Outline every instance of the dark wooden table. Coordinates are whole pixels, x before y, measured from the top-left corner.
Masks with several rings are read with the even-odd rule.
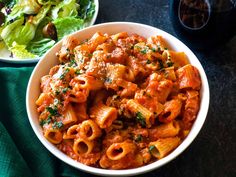
[[[209,51],[199,51],[193,50],[205,69],[208,79],[210,87],[210,105],[208,115],[205,124],[197,137],[194,141],[181,155],[171,162],[160,168],[146,174],[141,175],[139,176],[155,177],[232,177],[236,176],[236,141],[235,137],[236,133],[236,35],[232,40],[216,49]],[[110,22],[115,21],[126,21],[142,23],[159,28],[175,36],[176,36],[171,24],[169,16],[169,6],[168,1],[162,0],[100,0],[100,8],[98,17],[96,23]],[[9,64],[0,62],[0,67],[18,67],[33,66],[36,64],[23,65]]]

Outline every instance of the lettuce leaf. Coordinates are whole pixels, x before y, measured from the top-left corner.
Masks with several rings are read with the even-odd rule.
[[[17,0],[0,0],[0,2],[4,3],[6,6],[12,8],[17,2]]]
[[[62,39],[64,36],[72,33],[83,28],[84,20],[78,18],[72,17],[65,17],[63,18],[59,18],[53,21],[53,23],[55,26],[57,30],[57,32],[58,40]]]
[[[52,5],[56,5],[61,1],[59,0],[38,0],[38,3],[42,5],[47,5],[48,4]]]
[[[79,12],[78,14],[81,19],[88,20],[92,18],[95,11],[95,4],[91,1],[93,0],[80,0],[80,7]]]
[[[15,38],[15,33],[14,35],[15,29],[19,26],[20,26],[24,23],[24,19],[23,17],[19,19],[8,25],[3,29],[1,33],[1,37],[5,42],[8,46],[12,46],[11,45],[13,42]]]
[[[35,16],[31,19],[32,23],[36,26],[40,25],[39,24],[45,17],[49,11],[51,7],[51,5],[45,5],[41,7],[40,10],[36,16]]]
[[[50,5],[46,5],[41,8],[39,12],[36,16],[32,16],[24,25],[24,17],[21,17],[21,18],[6,26],[2,31],[1,36],[2,38],[5,42],[8,47],[11,47],[13,42],[15,41],[18,44],[22,45],[26,45],[34,38],[37,27],[42,20],[46,15],[50,8]]]
[[[54,20],[58,18],[69,17],[73,16],[74,17],[78,15],[78,12],[79,4],[76,3],[76,0],[64,0],[61,2],[52,9],[52,19],[54,19]]]
[[[51,39],[47,38],[46,38],[39,40],[35,41],[31,41],[28,46],[27,49],[29,51],[34,54],[38,56],[41,56],[55,44],[55,41]]]
[[[39,11],[41,7],[37,2],[37,0],[18,0],[16,5],[13,6],[12,11],[7,17],[6,23],[7,22],[8,22],[12,20],[20,18],[22,15],[26,14],[30,15],[33,14],[37,14]]]
[[[33,58],[37,57],[37,56],[33,54],[26,50],[26,45],[20,45],[15,42],[12,44],[12,47],[10,47],[10,51],[12,52],[14,58],[18,58],[22,59]]]

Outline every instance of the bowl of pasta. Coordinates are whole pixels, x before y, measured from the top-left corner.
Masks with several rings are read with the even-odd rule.
[[[188,147],[198,134],[206,118],[209,104],[209,88],[207,78],[202,66],[191,50],[175,37],[159,29],[142,24],[125,22],[116,22],[96,25],[76,32],[64,38],[45,54],[36,66],[30,78],[27,89],[26,102],[27,112],[30,123],[35,133],[44,146],[53,154],[66,163],[78,169],[94,174],[108,176],[128,176],[135,175],[150,171],[159,167],[174,159]]]

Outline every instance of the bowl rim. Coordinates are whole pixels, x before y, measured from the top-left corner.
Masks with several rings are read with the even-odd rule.
[[[7,63],[20,64],[26,64],[35,63],[42,59],[44,55],[42,57],[30,58],[26,58],[22,59],[18,58],[2,57],[0,55],[0,61],[3,62]],[[93,26],[97,18],[99,10],[99,0],[93,0],[95,5],[95,11],[92,19],[87,23],[88,25],[88,27]],[[88,28],[86,27],[82,29]],[[60,42],[59,40],[57,43]],[[54,46],[56,45],[55,43]]]
[[[78,31],[71,34],[74,35],[83,31],[88,30],[92,28],[107,27],[115,25],[128,25],[145,28],[159,31],[164,38],[167,36],[173,40],[177,41],[184,47],[182,51],[191,55],[193,61],[198,64],[198,69],[201,76],[202,86],[202,96],[205,100],[201,99],[201,103],[197,118],[189,134],[181,143],[177,148],[168,155],[162,159],[156,161],[150,164],[140,167],[131,169],[119,170],[114,170],[97,168],[85,165],[72,159],[68,156],[63,153],[53,145],[44,138],[42,134],[38,131],[32,118],[32,113],[30,107],[30,88],[32,84],[33,79],[41,63],[45,60],[47,55],[57,46],[61,44],[61,40],[50,49],[50,50],[46,52],[42,58],[37,64],[34,69],[30,77],[27,88],[26,97],[26,105],[28,118],[32,128],[33,128],[34,132],[40,141],[51,153],[62,161],[80,170],[90,173],[103,176],[131,176],[148,172],[158,168],[164,165],[174,159],[182,153],[193,141],[196,137],[200,131],[204,123],[207,116],[209,106],[210,98],[209,86],[206,74],[200,62],[193,52],[182,42],[178,39],[172,35],[158,28],[143,24],[139,23],[129,22],[107,22],[109,23],[104,23],[92,26]]]

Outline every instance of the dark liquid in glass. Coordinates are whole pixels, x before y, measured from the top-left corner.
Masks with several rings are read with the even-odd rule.
[[[236,34],[236,0],[170,0],[170,14],[173,26],[176,33],[179,38],[189,46],[194,48],[201,49],[207,49],[212,48],[225,42]]]

